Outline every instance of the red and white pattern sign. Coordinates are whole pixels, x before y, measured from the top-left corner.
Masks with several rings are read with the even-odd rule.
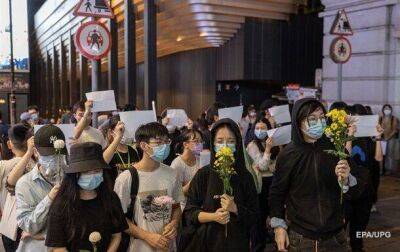
[[[83,24],[79,27],[75,35],[75,44],[78,49],[82,55],[89,59],[98,60],[106,56],[111,48],[111,36],[109,31],[105,25],[99,22],[95,21],[91,21]]]

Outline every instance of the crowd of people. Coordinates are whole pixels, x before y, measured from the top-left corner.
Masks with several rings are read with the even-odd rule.
[[[297,101],[291,108],[291,142],[284,146],[276,146],[267,131],[284,125],[276,122],[269,109],[282,103],[272,99],[265,100],[258,108],[253,105],[247,106],[240,122],[219,118],[218,111],[224,104],[216,102],[196,119],[190,120],[181,128],[171,125],[167,113],[161,113],[157,121],[141,125],[136,131],[134,142],[124,137],[125,126],[117,112],[99,114],[99,128],[92,127],[92,101],[79,101],[58,120],[43,120],[37,106],[30,106],[20,117],[21,123],[9,127],[1,122],[0,201],[1,217],[0,230],[5,251],[125,251],[151,252],[162,251],[264,251],[269,242],[279,251],[363,251],[363,241],[355,233],[366,230],[371,212],[377,211],[376,206],[380,175],[398,172],[400,156],[399,123],[390,105],[383,106],[375,137],[354,138],[344,144],[349,158],[341,159],[325,152],[334,145],[323,132],[331,122],[327,116],[327,109],[318,99],[306,98]],[[230,181],[233,190],[231,195],[224,193],[224,184],[215,170],[216,154],[224,147],[229,148],[233,155],[233,174]],[[335,102],[328,108],[343,110],[352,116],[373,115],[370,107],[359,104],[348,105],[343,102]],[[72,141],[67,147],[64,132],[56,126],[60,123],[75,123]],[[201,167],[199,159],[203,152],[209,152],[210,163]],[[349,124],[347,134],[351,138],[358,131],[354,124]],[[134,110],[135,106],[126,106],[125,110]],[[34,125],[43,125],[37,130]]]

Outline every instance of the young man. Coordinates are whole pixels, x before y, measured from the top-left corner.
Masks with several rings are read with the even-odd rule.
[[[124,231],[131,236],[130,243],[128,251],[154,252],[173,248],[181,215],[180,203],[184,200],[181,183],[178,183],[176,171],[161,162],[169,155],[170,143],[168,136],[168,130],[162,125],[158,123],[151,123],[140,126],[135,135],[135,139],[143,151],[143,156],[141,160],[133,166],[136,169],[139,183],[133,186],[138,186],[138,192],[134,202],[131,202],[132,178],[131,173],[136,174],[132,171],[125,171],[119,175],[116,181],[114,189],[120,198],[124,212],[129,216],[133,212],[133,219],[128,219],[129,230]],[[154,199],[160,196],[169,196],[174,200],[174,204],[161,207],[159,206]]]
[[[94,142],[100,144],[104,150],[103,155],[105,162],[109,163],[112,159],[116,150],[122,139],[124,131],[124,125],[122,122],[118,122],[114,129],[115,135],[112,142],[108,145],[107,141],[101,131],[97,129],[90,126],[92,113],[91,114],[91,109],[93,105],[93,101],[88,100],[85,103],[82,101],[75,104],[73,109],[75,118],[77,122],[77,124],[75,128],[74,137],[77,143],[90,142]]]
[[[39,110],[38,106],[34,105],[32,105],[28,107],[27,112],[31,115],[31,119],[34,125],[40,125],[45,124],[44,119],[43,121],[40,117]]]
[[[349,160],[340,160],[334,156],[327,154],[325,150],[334,149],[333,144],[323,135],[326,125],[325,110],[322,104],[314,99],[303,99],[296,102],[293,109],[292,118],[292,142],[283,149],[277,157],[276,168],[272,185],[270,189],[271,225],[275,232],[275,238],[279,251],[286,251],[288,246],[290,251],[349,251],[343,220],[343,206],[340,202],[341,194],[341,189],[339,181],[343,182],[343,193],[345,198],[354,197],[359,197],[364,187],[364,183],[355,171],[357,167],[352,164],[351,174]],[[287,232],[288,225],[286,219],[289,224],[289,232]]]
[[[65,143],[65,137],[62,131],[57,127],[53,125],[45,125],[36,132],[34,139],[35,148],[39,154],[39,162],[33,169],[18,180],[15,191],[16,199],[17,222],[19,227],[24,231],[17,251],[27,252],[46,251],[44,240],[46,226],[47,216],[51,203],[58,191],[59,187],[58,183],[63,176],[63,170],[66,165],[65,160],[66,149],[65,147],[60,151],[56,151],[54,144],[56,140],[63,140]],[[57,162],[60,160],[58,155],[64,155],[61,159],[64,162]]]

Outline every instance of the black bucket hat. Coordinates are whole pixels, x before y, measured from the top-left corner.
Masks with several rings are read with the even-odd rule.
[[[92,142],[83,142],[85,143],[80,143],[72,145],[70,149],[69,162],[69,166],[65,169],[65,173],[73,173],[86,172],[95,170],[100,169],[111,169],[109,165],[105,161],[103,157],[103,152],[102,147],[100,144]]]
[[[60,154],[68,155],[67,154],[66,144],[65,141],[65,137],[61,129],[56,126],[49,124],[41,127],[38,130],[35,134],[34,139],[34,143],[36,148],[41,156],[45,156],[54,155],[56,154],[56,149],[54,148],[54,144],[56,140],[63,140],[64,142],[64,147],[61,151]]]

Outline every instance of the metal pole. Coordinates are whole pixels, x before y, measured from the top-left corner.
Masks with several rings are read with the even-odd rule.
[[[94,91],[98,91],[98,90],[99,84],[98,86],[99,81],[98,76],[99,78],[100,65],[98,61],[99,60],[91,60],[91,82],[91,86],[92,92]],[[96,128],[98,127],[98,123],[97,112],[93,113],[92,114],[92,125],[95,129]],[[92,21],[96,21],[96,18],[92,18]]]
[[[16,122],[16,106],[14,84],[15,79],[15,75],[13,51],[13,33],[12,12],[12,2],[13,1],[9,0],[9,16],[10,28],[9,26],[10,34],[10,51],[11,49],[10,56],[10,64],[11,70],[10,68],[11,80],[11,85],[10,104],[10,117],[11,125],[15,124]]]
[[[342,63],[338,63],[338,72],[337,81],[338,79],[337,84],[337,101],[342,101],[342,68],[343,64]]]

